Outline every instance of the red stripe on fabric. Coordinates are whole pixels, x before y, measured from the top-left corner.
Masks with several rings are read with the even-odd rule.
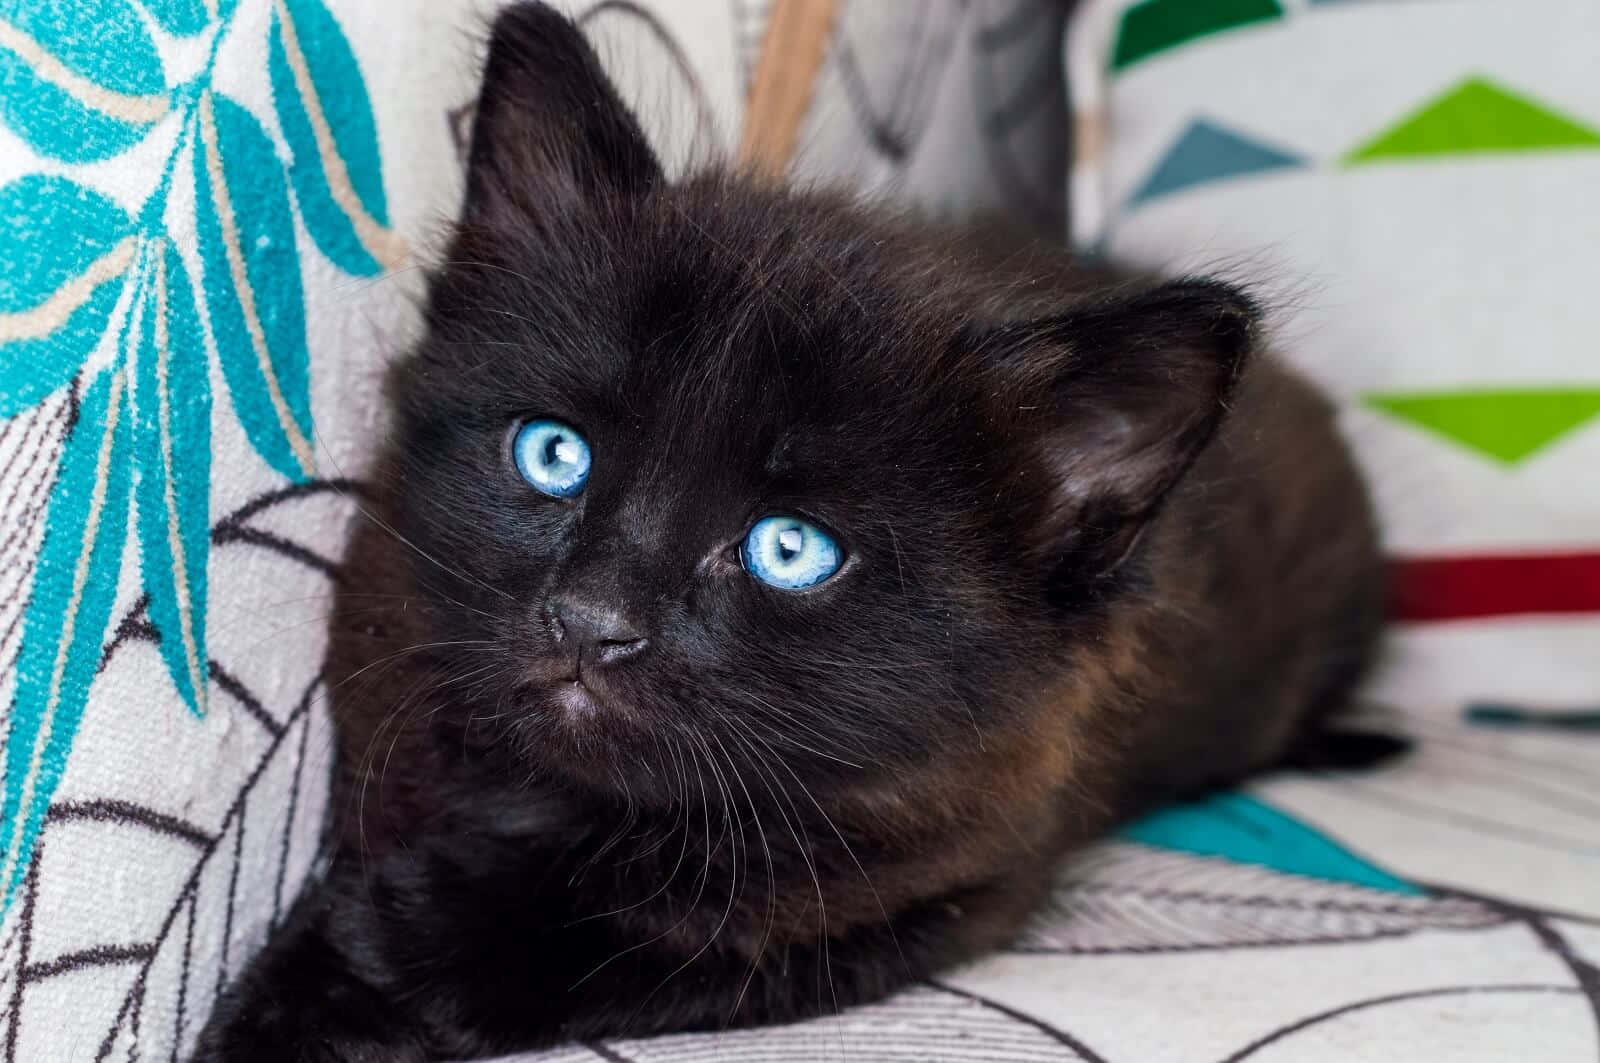
[[[1412,622],[1442,621],[1529,614],[1600,614],[1600,552],[1531,555],[1491,555],[1438,558],[1421,557],[1392,559],[1389,564],[1389,607],[1391,619]]]

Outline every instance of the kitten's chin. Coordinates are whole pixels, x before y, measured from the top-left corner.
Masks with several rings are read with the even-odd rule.
[[[616,736],[619,731],[636,729],[638,725],[637,712],[623,699],[603,685],[587,679],[565,678],[538,685],[535,699],[543,715],[555,726],[572,731],[578,738],[597,737],[604,735]]]
[[[576,781],[614,787],[619,768],[658,751],[659,741],[653,737],[648,721],[632,703],[599,681],[565,678],[534,683],[525,688],[526,708],[521,728],[523,755],[556,773]]]
[[[560,722],[569,726],[588,727],[607,714],[615,715],[618,711],[612,700],[602,697],[582,681],[565,681],[558,684],[547,697],[551,707]]]
[[[523,676],[524,694],[540,714],[559,726],[588,730],[596,728],[608,729],[623,723],[631,723],[637,719],[637,712],[605,682],[602,675],[582,675],[570,661],[558,659],[540,659],[526,665]]]

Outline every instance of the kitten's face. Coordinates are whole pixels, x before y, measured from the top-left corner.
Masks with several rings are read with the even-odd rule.
[[[630,119],[587,57],[560,41],[496,38],[480,106],[464,224],[430,295],[428,340],[395,374],[398,419],[386,509],[418,551],[417,580],[432,599],[436,640],[471,644],[459,656],[479,701],[460,710],[500,721],[503,737],[542,770],[598,786],[669,798],[688,770],[709,777],[730,764],[746,786],[827,791],[918,771],[1035,711],[1040,687],[1061,669],[1141,522],[1208,434],[1238,356],[1194,348],[1175,321],[1199,305],[1215,319],[1226,293],[1197,287],[1033,323],[1004,324],[995,296],[949,248],[821,197],[797,197],[719,177],[669,187]],[[1147,346],[1151,337],[1175,348],[1170,365],[1153,353],[1144,376],[1099,366],[1081,347]],[[794,580],[772,570],[817,543],[835,547]],[[748,542],[754,528],[775,516],[788,537]],[[1075,387],[1064,397],[1057,379],[1070,362]]]
[[[595,240],[564,248],[558,238],[465,240],[456,257],[484,264],[458,268],[436,291],[434,341],[402,373],[410,416],[399,450],[409,468],[400,509],[420,547],[464,573],[449,590],[464,601],[438,638],[490,638],[506,701],[531,754],[600,778],[655,764],[663,739],[710,743],[720,756],[808,761],[808,780],[919,760],[944,742],[974,742],[974,726],[1001,709],[1051,618],[1037,561],[1029,560],[1012,500],[1021,459],[988,411],[995,384],[963,343],[954,317],[891,289],[878,248],[847,234],[818,232],[826,211],[710,184],[669,191],[633,215],[608,252]],[[796,545],[825,556],[794,571],[774,572]],[[761,520],[797,517],[786,547]]]

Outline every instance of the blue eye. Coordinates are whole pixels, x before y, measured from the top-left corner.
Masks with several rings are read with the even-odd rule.
[[[843,559],[841,549],[830,536],[814,525],[792,516],[770,516],[760,520],[751,528],[741,547],[741,559],[746,570],[761,582],[786,590],[806,588],[820,583],[834,574],[841,566]]]
[[[536,420],[527,423],[519,430],[513,442],[513,457],[518,470],[527,482],[542,493],[559,498],[571,498],[580,493],[586,484],[591,464],[590,448],[582,436],[570,426],[554,420]]]

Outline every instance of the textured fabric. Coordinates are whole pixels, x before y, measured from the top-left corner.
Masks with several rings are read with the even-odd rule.
[[[470,11],[463,5],[257,0],[218,3],[59,1],[0,5],[0,198],[6,223],[0,241],[0,501],[6,522],[0,556],[0,652],[3,656],[5,892],[0,941],[0,1045],[7,1060],[168,1057],[194,1034],[219,986],[287,907],[315,859],[326,803],[329,737],[319,676],[332,563],[352,508],[345,481],[358,474],[376,429],[377,374],[412,328],[415,253],[450,210],[459,179],[446,111],[471,97]]]
[[[0,1044],[6,1060],[46,1061],[165,1055],[194,1034],[218,986],[290,902],[315,858],[326,799],[329,739],[319,675],[330,568],[351,506],[343,484],[371,430],[371,384],[383,351],[406,334],[408,281],[374,283],[401,265],[456,180],[437,104],[400,98],[402,70],[373,49],[397,43],[417,57],[424,38],[408,28],[379,35],[363,4],[320,0],[21,0],[0,5],[0,512],[0,707],[4,732],[0,949]],[[398,168],[387,158],[397,149],[442,159]],[[421,2],[389,4],[388,11],[416,16]],[[410,125],[414,134],[396,146],[388,130]]]

